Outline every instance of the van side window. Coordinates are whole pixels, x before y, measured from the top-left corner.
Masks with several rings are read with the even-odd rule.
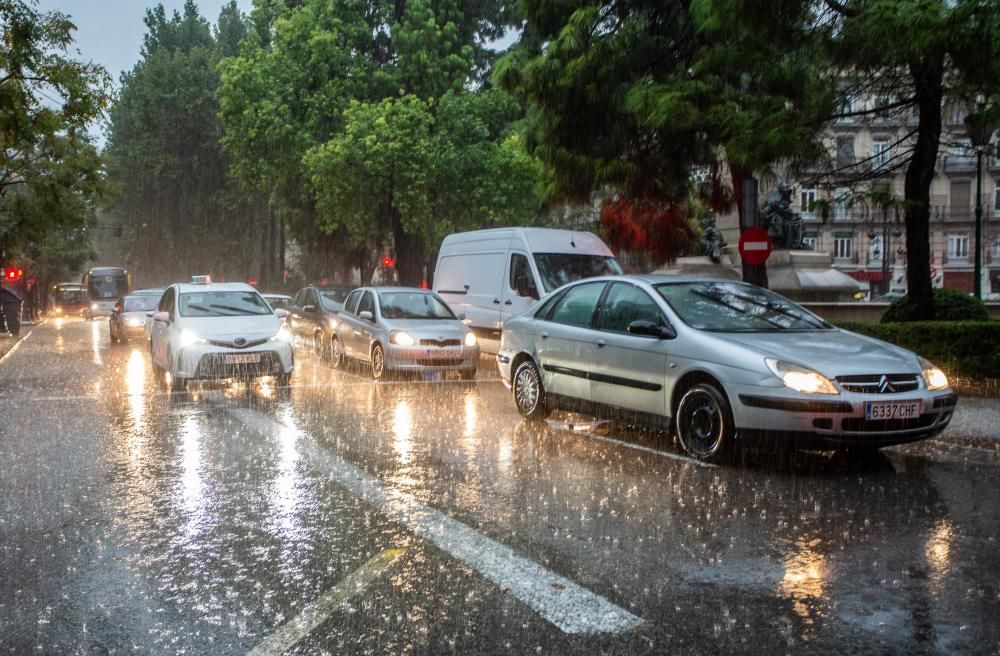
[[[509,287],[513,290],[520,296],[538,299],[539,295],[534,280],[530,267],[528,259],[525,255],[518,253],[512,253],[510,263]]]
[[[604,281],[585,283],[568,289],[559,301],[552,313],[551,321],[561,323],[589,328],[592,324],[598,301],[606,285]]]
[[[663,314],[652,298],[642,290],[630,284],[615,282],[611,287],[602,305],[598,322],[598,329],[626,333],[628,325],[634,321],[640,320],[649,321],[658,326],[667,324]]]

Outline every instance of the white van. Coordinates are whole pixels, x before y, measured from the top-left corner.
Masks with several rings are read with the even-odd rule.
[[[497,337],[505,319],[522,312],[538,299],[564,284],[579,279],[599,275],[620,274],[622,270],[610,249],[594,234],[581,231],[538,228],[499,228],[452,234],[445,238],[440,249],[434,275],[434,289],[456,313],[464,313],[468,324],[482,336]]]

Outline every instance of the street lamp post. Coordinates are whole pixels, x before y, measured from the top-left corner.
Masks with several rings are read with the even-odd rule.
[[[975,216],[975,221],[974,292],[977,299],[982,299],[982,196],[983,156],[984,150],[990,143],[993,132],[993,125],[981,107],[980,109],[966,116],[965,122],[970,142],[976,153],[977,163],[977,182]]]

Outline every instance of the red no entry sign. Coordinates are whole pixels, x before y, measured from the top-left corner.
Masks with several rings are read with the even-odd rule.
[[[772,250],[772,244],[769,235],[764,229],[757,227],[751,227],[744,230],[741,234],[738,247],[742,259],[749,264],[756,265],[763,264],[768,258]]]

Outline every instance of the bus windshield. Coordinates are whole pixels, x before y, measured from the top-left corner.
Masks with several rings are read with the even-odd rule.
[[[106,300],[117,299],[128,293],[128,278],[125,272],[115,273],[96,273],[91,275],[89,280],[88,291],[91,299],[96,300]]]

